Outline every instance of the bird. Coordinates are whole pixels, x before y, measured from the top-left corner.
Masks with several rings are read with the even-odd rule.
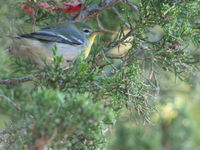
[[[8,53],[12,55],[17,55],[21,56],[26,57],[37,63],[40,67],[45,67],[44,59],[48,62],[53,60],[53,50],[52,50],[55,46],[56,44],[57,48],[57,52],[56,55],[61,56],[62,54],[64,63],[72,62],[77,58],[81,51],[84,51],[84,57],[87,58],[90,52],[92,45],[97,34],[103,32],[99,30],[94,31],[90,26],[85,23],[81,22],[63,22],[61,23],[57,23],[53,25],[50,25],[39,30],[28,34],[23,34],[12,37],[12,41],[10,46],[8,49]]]

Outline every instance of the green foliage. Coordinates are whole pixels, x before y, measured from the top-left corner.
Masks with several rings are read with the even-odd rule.
[[[87,147],[89,149],[96,149],[97,147],[101,147],[105,140],[102,130],[106,129],[108,124],[112,123],[113,113],[109,108],[104,108],[102,103],[98,102],[93,102],[93,98],[87,94],[83,94],[71,93],[67,94],[59,92],[59,90],[42,88],[39,88],[34,91],[32,95],[32,100],[26,103],[20,112],[21,116],[25,116],[19,118],[15,122],[14,127],[20,130],[24,130],[20,124],[25,124],[26,130],[23,134],[23,138],[22,142],[18,137],[22,135],[18,134],[12,137],[17,140],[14,142],[18,144],[17,148],[14,144],[8,146],[9,149],[23,149],[32,145],[35,145],[37,142],[47,142],[54,134],[56,142],[51,144],[47,147],[51,147],[54,149],[58,149],[63,147],[67,147],[69,149],[83,149]],[[39,141],[38,141],[38,137],[40,137]]]
[[[0,94],[5,95],[19,107],[19,110],[12,104],[0,97],[0,112],[8,116],[12,123],[11,128],[7,127],[10,143],[4,147],[10,149],[20,149],[40,148],[77,150],[88,149],[88,150],[105,149],[108,139],[105,134],[110,125],[114,125],[124,108],[142,117],[143,122],[150,122],[150,115],[155,106],[153,100],[158,93],[160,76],[165,77],[165,72],[172,72],[177,77],[186,81],[190,75],[194,76],[199,69],[199,26],[198,21],[199,8],[198,6],[199,0],[188,1],[156,0],[142,0],[134,1],[132,0],[133,4],[138,8],[139,14],[123,1],[115,6],[119,13],[130,26],[130,30],[125,27],[123,21],[118,18],[111,9],[103,11],[99,18],[102,25],[112,30],[120,31],[115,35],[107,34],[99,36],[93,46],[92,51],[88,59],[84,59],[83,54],[80,54],[76,60],[65,68],[62,56],[56,56],[57,48],[56,44],[53,50],[54,57],[52,62],[45,62],[46,68],[39,68],[36,64],[25,58],[15,58],[10,59],[4,54],[0,55],[1,62],[0,65],[0,75],[1,79],[6,79],[28,75],[33,77],[33,82],[14,85],[0,85]],[[184,137],[189,133],[191,133],[189,128],[180,125],[180,119],[175,117],[174,122],[164,131],[165,122],[157,122],[159,126],[143,128],[145,127],[135,128],[139,125],[133,125],[134,128],[130,128],[130,122],[123,118],[121,122],[128,122],[125,124],[117,124],[114,143],[110,148],[115,150],[120,149],[130,150],[138,146],[138,150],[149,149],[161,150],[162,143],[162,138],[166,137],[174,140],[181,136],[179,133],[175,135],[167,135],[175,130],[181,130],[180,134],[185,130]],[[23,10],[20,10],[21,1],[10,0],[6,3],[0,1],[0,19],[2,20],[0,33],[4,36],[21,32],[30,32],[50,24],[55,23],[57,19],[63,20],[71,15],[53,11],[49,12],[32,1],[28,3],[33,4],[40,10],[36,15],[24,15]],[[121,52],[120,46],[128,44],[132,45],[126,51],[126,56],[119,61],[116,61],[109,57],[103,50],[106,46],[118,43],[131,29],[134,33],[131,39],[121,42],[119,49]],[[2,46],[1,51],[10,44],[6,38],[1,38],[0,42]],[[87,8],[100,1],[95,0],[87,2],[86,7]],[[88,23],[97,28],[96,22],[88,20]],[[60,1],[52,1],[46,0],[45,2],[60,4]],[[183,149],[181,145],[177,144],[175,149]],[[13,9],[13,13],[9,13],[8,8]],[[191,44],[195,45],[195,50],[191,49]],[[180,139],[177,143],[181,143],[185,141]],[[164,75],[160,72],[165,71]],[[194,82],[193,77],[190,81]],[[99,51],[102,55],[100,58]]]

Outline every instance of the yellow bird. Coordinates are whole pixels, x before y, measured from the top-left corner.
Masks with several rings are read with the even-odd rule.
[[[12,39],[12,43],[8,51],[10,54],[24,56],[29,58],[40,65],[42,67],[46,66],[45,65],[43,61],[45,59],[50,62],[53,58],[53,52],[52,50],[56,44],[58,49],[57,54],[58,55],[63,55],[64,61],[67,62],[65,63],[74,61],[77,57],[78,55],[81,51],[85,51],[85,58],[88,57],[90,50],[95,38],[98,33],[103,32],[101,31],[93,31],[89,26],[84,23],[79,22],[75,23],[70,23],[66,22],[64,23],[60,23],[50,26],[45,27],[38,31],[29,34],[25,34],[19,35],[13,38]]]

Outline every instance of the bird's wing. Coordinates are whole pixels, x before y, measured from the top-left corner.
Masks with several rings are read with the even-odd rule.
[[[42,40],[50,42],[55,42],[68,44],[73,45],[80,45],[84,43],[84,39],[82,35],[74,29],[70,29],[70,30],[66,28],[62,27],[50,26],[47,27],[42,29],[36,32],[32,32],[34,33],[20,35],[20,37],[30,38],[39,39],[37,40]]]

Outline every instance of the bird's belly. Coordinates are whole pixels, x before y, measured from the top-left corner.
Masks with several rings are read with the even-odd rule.
[[[57,55],[61,56],[59,55],[63,55],[64,60],[67,60],[72,61],[77,58],[78,54],[85,48],[82,46],[76,46],[60,43],[58,43],[56,44],[58,49],[57,54]]]

